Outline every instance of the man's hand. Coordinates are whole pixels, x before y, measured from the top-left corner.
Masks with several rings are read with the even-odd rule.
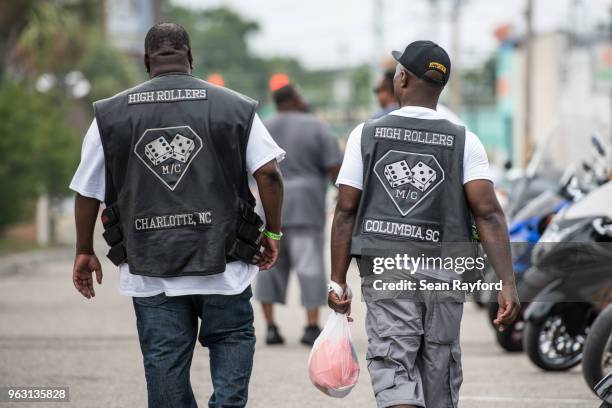
[[[276,233],[280,233],[281,227],[281,217],[283,193],[283,185],[282,176],[277,161],[274,159],[259,168],[253,175],[257,183],[259,194],[264,211],[267,230]],[[263,250],[260,256],[256,256],[255,261],[261,270],[268,270],[276,264],[279,255],[280,247],[280,242],[264,236],[261,246],[263,246]]]
[[[102,284],[103,275],[100,263],[95,254],[77,254],[75,258],[73,273],[73,282],[75,287],[82,295],[88,299],[95,297],[95,292],[93,282],[92,273],[96,273],[96,280],[98,284]]]
[[[500,331],[504,331],[507,327],[515,321],[518,316],[520,309],[520,303],[515,285],[513,284],[503,284],[502,289],[498,294],[498,309],[497,316],[493,323],[498,326]]]
[[[498,325],[501,332],[516,320],[520,309],[520,305],[514,281],[514,276],[507,225],[503,211],[497,199],[492,182],[485,180],[474,180],[464,184],[464,189],[468,203],[484,248],[491,264],[497,276],[503,283],[502,289],[498,295],[498,302],[499,306],[497,316],[493,323]]]
[[[339,189],[338,199],[333,219],[331,237],[331,280],[339,284],[343,291],[343,295],[341,299],[334,291],[328,292],[328,304],[330,308],[337,312],[347,314],[348,321],[352,321],[350,314],[350,308],[351,300],[348,295],[347,290],[346,277],[351,258],[350,252],[351,242],[351,236],[362,191],[356,188],[340,184]]]
[[[351,307],[351,299],[348,295],[347,284],[345,283],[343,284],[339,284],[343,290],[343,296],[340,298],[337,293],[333,290],[328,292],[328,306],[333,310],[338,313],[346,314],[349,321],[354,320],[350,317]]]
[[[260,257],[257,258],[257,264],[262,271],[267,270],[273,267],[277,262],[280,250],[280,241],[271,239],[271,238],[264,236],[261,244],[263,248],[263,250]]]

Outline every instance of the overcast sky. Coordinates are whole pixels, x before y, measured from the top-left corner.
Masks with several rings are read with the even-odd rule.
[[[373,12],[375,0],[174,0],[174,2],[185,6],[203,8],[226,5],[259,22],[262,30],[251,38],[251,44],[256,52],[265,56],[279,55],[296,57],[308,68],[320,68],[352,65],[371,61],[375,51],[375,42],[373,32]],[[417,39],[435,39],[450,52],[450,5],[453,0],[438,0],[440,12],[433,18],[429,0],[381,0],[383,6],[384,52],[403,48],[410,42]],[[461,11],[461,62],[466,65],[480,62],[496,48],[497,42],[492,34],[495,27],[505,23],[512,23],[520,33],[524,28],[524,12],[526,0],[463,0]],[[574,20],[583,30],[591,28],[598,22],[608,21],[612,0],[535,0],[534,23],[536,32],[544,32],[566,27]],[[571,13],[573,3],[581,5],[578,13]]]

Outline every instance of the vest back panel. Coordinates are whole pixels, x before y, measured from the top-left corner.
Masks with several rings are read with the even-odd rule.
[[[442,243],[471,243],[471,218],[463,188],[463,159],[465,140],[465,129],[446,120],[428,120],[388,115],[365,123],[362,133],[361,144],[364,172],[362,194],[352,238],[351,254],[355,256],[393,256],[399,253],[413,256],[440,254]]]
[[[131,273],[159,277],[214,274],[225,271],[227,251],[235,238],[240,201],[248,200],[249,194],[246,164],[246,146],[257,102],[232,91],[218,87],[186,74],[165,74],[157,77],[108,99],[96,102],[94,108],[105,154],[106,172],[106,205],[117,205],[124,244]]]

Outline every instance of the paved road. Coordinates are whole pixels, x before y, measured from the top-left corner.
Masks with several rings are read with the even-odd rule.
[[[118,276],[108,261],[104,263],[105,279],[103,286],[96,289],[98,294],[94,301],[83,300],[75,291],[70,280],[71,261],[57,259],[50,264],[0,276],[0,385],[30,386],[70,386],[71,397],[70,404],[31,404],[35,407],[145,407],[146,393],[131,301],[117,293]],[[579,368],[560,374],[543,373],[530,364],[523,355],[503,354],[493,342],[493,334],[482,312],[467,304],[462,330],[465,378],[461,396],[461,408],[534,408],[593,407],[597,405],[584,383]],[[309,351],[298,343],[304,318],[298,304],[296,281],[292,280],[290,304],[278,310],[280,326],[289,343],[283,347],[268,348],[261,342],[257,344],[249,407],[373,407],[373,397],[364,360],[366,344],[363,325],[364,306],[359,302],[354,303],[355,322],[353,332],[361,360],[362,371],[359,383],[346,399],[337,400],[325,397],[308,382],[306,366]],[[198,348],[193,362],[192,381],[200,406],[204,406],[211,390],[206,349]],[[258,335],[263,336],[264,327],[261,315],[257,307],[256,326]],[[24,403],[12,404],[17,408],[29,406]],[[358,282],[353,278],[355,288]]]

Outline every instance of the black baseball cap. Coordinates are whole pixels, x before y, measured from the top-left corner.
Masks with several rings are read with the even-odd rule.
[[[444,49],[437,44],[431,41],[415,41],[408,45],[403,53],[396,51],[392,51],[392,56],[405,68],[418,77],[432,83],[444,86],[448,82],[450,75],[451,64],[449,56]],[[444,79],[440,80],[425,75],[427,72],[432,70],[441,73]]]

